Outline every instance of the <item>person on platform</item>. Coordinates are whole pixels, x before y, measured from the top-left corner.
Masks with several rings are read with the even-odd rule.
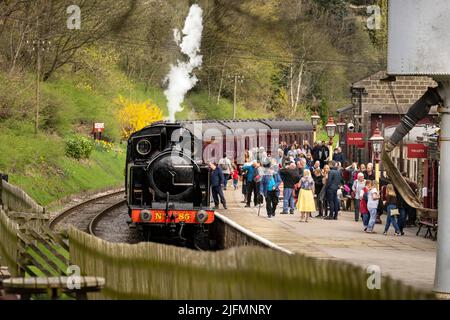
[[[388,184],[386,187],[386,194],[384,204],[386,208],[387,214],[387,218],[385,227],[383,235],[387,235],[388,230],[391,224],[392,224],[395,230],[395,236],[400,236],[401,234],[397,221],[398,215],[399,214],[394,214],[394,209],[398,213],[397,206],[397,196],[395,192],[394,188],[392,184]]]
[[[294,196],[294,191],[295,185],[300,181],[300,176],[296,167],[295,163],[291,162],[288,167],[280,170],[280,175],[284,185],[283,192],[283,209],[282,214],[294,214],[295,205]]]
[[[264,196],[266,202],[266,206],[267,214],[269,218],[274,217],[276,213],[276,209],[279,201],[279,186],[281,182],[281,179],[278,173],[275,171],[273,165],[272,167],[270,163],[265,166],[267,166],[265,174],[262,176],[260,184],[260,194]]]
[[[375,181],[376,179],[375,175],[375,171],[373,169],[373,164],[368,162],[366,171],[364,172],[364,176],[365,180],[370,180]]]
[[[314,162],[319,161],[319,165],[320,163],[320,153],[321,145],[320,145],[316,142],[314,142],[312,150],[312,155]]]
[[[321,165],[322,169],[326,163],[327,165],[328,158],[329,160],[330,153],[329,155],[330,150],[329,149],[326,145],[325,141],[322,141],[321,147],[319,153],[319,158]]]
[[[303,176],[303,172],[305,169],[305,164],[303,160],[302,162],[303,158],[296,161],[296,162],[298,174],[299,174],[300,178]]]
[[[352,186],[352,192],[354,200],[354,207],[355,221],[357,222],[359,221],[360,211],[360,207],[361,197],[360,199],[361,190],[363,190],[366,185],[364,178],[364,174],[362,173],[358,173],[357,178],[354,182]]]
[[[362,219],[364,228],[364,231],[367,231],[368,226],[370,218],[370,214],[367,206],[368,198],[369,191],[372,189],[372,181],[370,180],[366,180],[365,182],[365,186],[360,192],[359,196],[360,200],[359,209]]]
[[[343,152],[342,154],[342,149],[339,147],[338,147],[334,150],[336,151],[333,156],[333,160],[342,164],[345,162],[345,158]]]
[[[232,177],[234,190],[237,190],[238,186],[239,178],[239,169],[238,171],[237,165],[233,164],[233,168]]]
[[[244,197],[243,201],[240,202],[244,203],[247,203],[247,171],[245,171],[243,170],[243,166],[240,166],[240,173],[242,177],[242,193]],[[244,165],[248,164],[247,161]]]
[[[222,171],[220,167],[217,166],[215,162],[210,162],[209,165],[211,171],[210,172],[210,182],[214,204],[215,204],[214,209],[219,209],[219,197],[224,209],[227,209],[226,200],[222,189],[224,184],[224,176]]]
[[[358,169],[354,174],[354,180],[358,179],[357,178],[357,174],[359,173],[363,173],[365,176],[366,169],[365,164],[360,164]]]
[[[376,221],[377,215],[377,211],[380,197],[376,182],[374,180],[372,183],[371,189],[372,188],[368,193],[367,207],[369,211],[370,217],[370,218],[366,232],[369,233],[376,233],[374,232],[374,228]]]
[[[313,169],[314,171],[318,169],[321,169],[320,165],[320,161],[316,160],[318,161],[315,161],[312,171]]]
[[[320,196],[323,186],[323,176],[320,167],[315,169],[314,169],[312,178],[313,178],[315,186],[315,190],[314,195],[315,199],[316,207],[318,210],[318,214],[315,218],[322,218],[323,216],[323,204],[321,198],[320,200]]]
[[[259,200],[259,181],[258,169],[259,165],[257,161],[253,160],[251,164],[252,165],[244,165],[242,169],[246,172],[246,178],[247,196],[246,200],[247,202],[245,207],[250,207],[251,200],[252,196],[252,192],[254,196],[253,200],[255,207],[258,206]]]
[[[358,164],[355,162],[354,161],[351,165],[346,168],[350,174],[350,178],[351,182],[355,181],[357,180],[357,176],[359,172],[358,169]]]
[[[406,217],[407,215],[406,225],[410,226],[414,226],[416,225],[417,215],[416,209],[412,207],[405,202],[406,204]],[[408,184],[415,194],[417,194],[418,190],[418,184],[409,179],[408,174],[407,172],[402,172],[402,175]]]
[[[330,171],[330,169],[329,165],[325,165],[322,170],[323,183],[323,187],[319,195],[320,200],[322,203],[323,208],[324,212],[324,219],[329,219],[328,216],[329,214],[332,219],[333,212],[332,214],[329,210],[329,208],[327,198],[327,192],[326,194],[327,189],[326,187],[328,179],[328,175]]]
[[[337,192],[340,186],[342,178],[340,173],[337,169],[336,164],[333,160],[329,163],[330,169],[330,173],[329,171],[327,180],[326,189],[326,196],[327,200],[330,210],[330,217],[326,219],[332,220],[331,219],[337,220],[339,211],[339,203],[338,199]]]
[[[311,213],[316,211],[316,208],[314,200],[315,186],[313,178],[312,179],[310,170],[306,169],[305,168],[303,176],[300,180],[299,185],[299,194],[297,204],[297,208],[300,212],[301,215],[300,222],[308,222],[308,218],[310,217]]]
[[[311,153],[307,153],[306,156],[306,167],[310,170],[314,170],[314,161],[312,157]],[[320,167],[320,164],[319,165]]]
[[[230,158],[229,160],[225,154],[223,158],[219,160],[218,164],[222,171],[224,176],[224,190],[227,190],[228,181],[230,180],[231,175],[233,171],[233,169]]]

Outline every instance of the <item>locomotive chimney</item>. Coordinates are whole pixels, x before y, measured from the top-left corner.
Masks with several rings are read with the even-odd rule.
[[[450,3],[446,0],[434,0],[430,6],[430,0],[390,0],[388,12],[389,16],[388,45],[388,75],[396,75],[411,76],[416,75],[433,77],[440,85],[435,89],[429,89],[417,103],[413,105],[396,130],[386,148],[390,151],[419,120],[427,115],[431,105],[442,102],[442,106],[438,110],[442,116],[441,121],[440,152],[442,166],[440,166],[438,208],[439,227],[434,290],[439,298],[450,299],[450,198],[445,193],[450,184],[450,132],[450,33],[447,32],[450,28]]]

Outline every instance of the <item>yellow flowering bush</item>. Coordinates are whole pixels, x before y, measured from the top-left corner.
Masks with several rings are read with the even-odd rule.
[[[122,138],[126,139],[133,133],[155,122],[163,119],[163,114],[160,108],[155,104],[149,100],[142,102],[135,102],[125,98],[122,96],[120,94],[116,102],[121,106],[117,114],[121,129]]]

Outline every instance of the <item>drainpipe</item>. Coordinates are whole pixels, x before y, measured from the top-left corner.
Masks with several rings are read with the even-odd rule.
[[[450,299],[450,199],[447,188],[450,186],[450,124],[450,79],[448,78],[442,80],[439,85],[439,94],[443,100],[443,104],[438,110],[442,116],[441,118],[439,144],[440,142],[440,168],[438,198],[438,209],[439,229],[437,243],[437,252],[435,276],[434,289],[438,298],[445,299]]]

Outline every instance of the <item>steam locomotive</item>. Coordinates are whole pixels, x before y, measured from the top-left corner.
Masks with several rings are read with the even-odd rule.
[[[209,248],[210,243],[209,238],[214,220],[214,212],[210,207],[210,194],[209,171],[203,152],[209,149],[218,161],[220,154],[225,154],[233,161],[239,163],[239,155],[242,155],[241,149],[248,149],[265,144],[268,151],[277,146],[280,140],[289,143],[307,140],[312,143],[313,127],[303,120],[205,120],[200,122],[194,121],[183,121],[176,123],[158,122],[135,133],[128,139],[126,165],[126,195],[129,212],[129,223],[139,229],[146,240],[162,242],[175,242],[197,248]],[[229,132],[234,132],[230,139]]]
[[[130,219],[130,223],[141,231],[146,240],[169,242],[173,241],[180,242],[184,245],[203,248],[208,246],[208,227],[214,220],[214,211],[210,209],[209,169],[207,165],[193,159],[195,143],[195,138],[191,132],[178,123],[156,123],[132,134],[128,141],[126,163],[126,196]]]

